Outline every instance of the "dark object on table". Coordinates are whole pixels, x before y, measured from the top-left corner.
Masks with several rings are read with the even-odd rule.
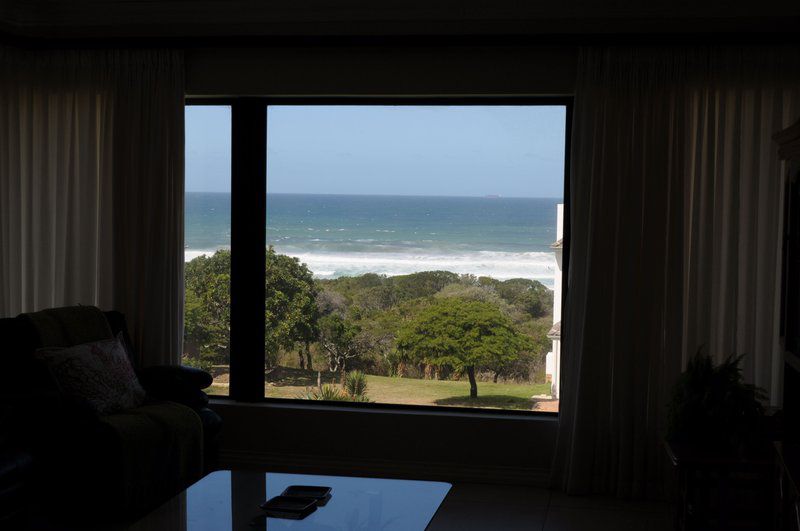
[[[264,510],[267,516],[277,518],[301,520],[312,513],[317,509],[317,499],[305,497],[279,495],[270,499],[266,502],[260,505],[261,509]]]
[[[316,504],[319,507],[325,506],[331,498],[331,488],[323,486],[292,485],[288,487],[283,491],[282,496],[288,496],[304,498],[311,498],[317,500]]]
[[[4,339],[3,362],[6,372],[15,375],[3,386],[1,399],[18,406],[16,438],[33,456],[36,467],[41,473],[36,482],[49,492],[59,492],[58,507],[47,507],[55,512],[64,510],[65,514],[91,514],[99,518],[127,518],[153,508],[201,477],[204,472],[204,461],[210,462],[221,426],[221,417],[206,407],[207,397],[200,389],[211,378],[195,370],[178,366],[139,369],[123,315],[118,312],[103,312],[91,305],[53,309],[0,320],[0,336]],[[114,338],[120,334],[140,382],[147,393],[147,400],[142,406],[102,416],[84,400],[73,396],[66,396],[45,365],[33,357],[34,351],[44,347],[67,347]]]

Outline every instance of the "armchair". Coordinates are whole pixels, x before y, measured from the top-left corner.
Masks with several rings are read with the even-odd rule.
[[[3,365],[16,377],[1,391],[6,401],[18,404],[19,418],[18,437],[30,451],[37,469],[37,487],[53,494],[51,498],[75,512],[91,511],[93,515],[130,517],[156,506],[198,479],[214,460],[217,438],[221,428],[221,418],[207,407],[208,398],[202,390],[211,383],[211,376],[200,370],[181,366],[138,368],[134,364],[140,383],[148,395],[142,406],[102,415],[80,398],[64,394],[47,368],[32,355],[40,347],[67,347],[121,336],[132,363],[136,358],[123,315],[118,312],[101,312],[98,308],[81,306],[53,309],[0,320],[0,334],[9,349],[2,354]]]

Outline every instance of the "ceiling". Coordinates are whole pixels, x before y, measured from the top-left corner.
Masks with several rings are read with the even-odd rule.
[[[462,36],[518,36],[533,37],[589,35],[671,35],[722,34],[735,37],[762,34],[795,36],[800,20],[800,1],[766,0],[691,1],[687,0],[621,0],[609,1],[569,0],[260,0],[0,0],[0,33],[23,39],[86,39],[129,38],[195,39],[243,37]]]

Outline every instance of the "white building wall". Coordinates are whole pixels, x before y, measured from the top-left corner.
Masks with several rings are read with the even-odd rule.
[[[562,305],[562,248],[555,249],[556,267],[554,285],[554,295],[553,318],[554,324],[561,321]],[[563,240],[563,204],[557,204],[557,211],[556,241]]]
[[[552,357],[553,371],[551,374],[551,394],[554,399],[558,399],[560,395],[560,356],[561,352],[560,345],[560,340],[553,340],[553,352],[551,353]]]
[[[546,357],[546,372],[547,378],[551,383],[551,395],[558,400],[560,393],[560,339],[554,339],[552,350]],[[554,293],[553,316],[553,324],[560,323],[562,315],[562,294],[563,284],[562,265],[563,251],[561,246],[555,249],[556,268],[554,274]],[[557,210],[556,241],[563,241],[563,216],[564,208],[563,204],[557,204]]]

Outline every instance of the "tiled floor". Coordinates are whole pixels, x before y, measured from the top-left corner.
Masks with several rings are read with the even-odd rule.
[[[574,497],[542,489],[522,487],[469,484],[455,484],[428,528],[431,531],[470,531],[474,530],[579,531],[585,530],[598,531],[612,530],[617,531],[669,531],[674,529],[672,507],[667,504],[647,502],[633,502],[595,497]]]

